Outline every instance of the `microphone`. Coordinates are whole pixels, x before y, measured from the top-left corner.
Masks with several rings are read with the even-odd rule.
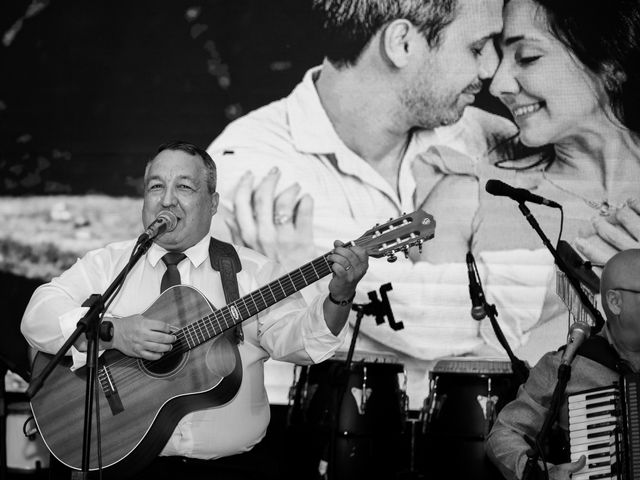
[[[523,188],[515,188],[499,180],[491,179],[486,182],[485,190],[489,193],[495,196],[506,196],[520,203],[525,202],[529,202],[543,205],[555,208],[562,208],[559,204],[553,201],[534,194],[528,190]]]
[[[479,321],[486,317],[486,313],[484,305],[484,296],[476,275],[475,262],[474,258],[470,250],[466,255],[466,260],[468,272],[469,284],[469,293],[472,305],[471,312],[472,318]]]
[[[570,328],[567,344],[561,359],[561,365],[565,365],[567,366],[571,364],[575,356],[577,351],[584,342],[584,341],[588,339],[590,335],[590,326],[582,322],[574,322]]]
[[[138,242],[144,242],[155,238],[163,234],[163,233],[172,231],[176,228],[178,220],[175,214],[167,210],[162,210],[155,219],[145,230],[139,237]]]

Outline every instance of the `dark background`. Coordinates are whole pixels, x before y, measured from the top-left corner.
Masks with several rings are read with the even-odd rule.
[[[257,107],[288,94],[309,67],[321,63],[322,55],[316,26],[310,14],[310,0],[174,0],[162,2],[147,0],[15,0],[0,2],[0,28],[4,35],[0,55],[0,195],[104,193],[110,195],[138,195],[142,164],[161,142],[180,138],[206,147],[229,121]],[[486,106],[486,95],[478,100]]]
[[[267,102],[286,95],[309,67],[322,61],[309,13],[309,0],[280,0],[276,2],[244,0],[191,1],[53,0],[46,2],[15,0],[0,3],[0,28],[5,35],[0,50],[0,148],[0,195],[40,194],[101,192],[111,195],[136,195],[142,163],[159,144],[170,139],[184,139],[206,147],[229,121]],[[22,26],[7,46],[7,35],[32,5],[40,6],[39,12],[22,20]]]

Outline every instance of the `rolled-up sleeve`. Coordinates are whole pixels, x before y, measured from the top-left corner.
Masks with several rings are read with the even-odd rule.
[[[346,335],[346,326],[335,336],[328,328],[324,317],[323,304],[326,294],[318,294],[308,305],[300,293],[296,293],[285,300],[276,304],[258,315],[258,337],[261,345],[273,359],[303,364],[320,362],[330,358],[342,344]],[[261,270],[259,276],[267,283],[269,278],[275,278],[281,275],[282,269],[270,261]]]
[[[78,261],[75,265],[59,277],[53,279],[50,283],[40,286],[34,293],[28,304],[22,319],[21,330],[30,345],[39,350],[49,353],[55,353],[63,344],[70,335],[68,325],[81,318],[82,308],[82,295],[88,296],[91,289],[91,283],[87,274],[86,266],[82,261]]]
[[[36,289],[24,313],[21,324],[21,332],[31,346],[40,351],[48,353],[56,353],[75,330],[77,323],[88,309],[81,306],[92,293],[99,293],[104,290],[111,264],[111,259],[108,251],[102,249],[90,252],[84,257],[76,262],[73,266],[58,277]],[[85,354],[72,347],[67,354],[72,355],[74,363],[72,368],[77,368],[85,364]]]

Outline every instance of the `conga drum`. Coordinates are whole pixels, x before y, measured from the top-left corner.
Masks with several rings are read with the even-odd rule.
[[[494,422],[498,412],[509,402],[515,398],[519,386],[512,371],[510,362],[489,360],[457,358],[438,361],[430,374],[430,392],[424,403],[422,419],[423,423],[423,432],[417,456],[419,469],[427,478],[472,478],[476,480],[502,480],[502,476],[485,455],[484,442]]]
[[[395,357],[369,357],[357,356],[347,371],[344,361],[332,359],[319,364],[299,367],[296,381],[292,389],[292,400],[289,412],[289,422],[295,437],[303,439],[299,447],[298,461],[302,463],[300,478],[320,478],[324,472],[329,471],[331,480],[362,478],[379,478],[383,472],[390,478],[399,465],[394,451],[404,427],[405,409],[405,395],[401,385],[405,384],[404,366],[394,362]]]

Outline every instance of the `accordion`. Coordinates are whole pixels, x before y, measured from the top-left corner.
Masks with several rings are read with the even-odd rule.
[[[591,480],[610,479],[627,480],[640,479],[640,375],[623,375],[620,383],[607,387],[591,389],[568,396],[571,462],[578,460],[583,455],[587,457],[586,467],[572,475],[573,480]]]

